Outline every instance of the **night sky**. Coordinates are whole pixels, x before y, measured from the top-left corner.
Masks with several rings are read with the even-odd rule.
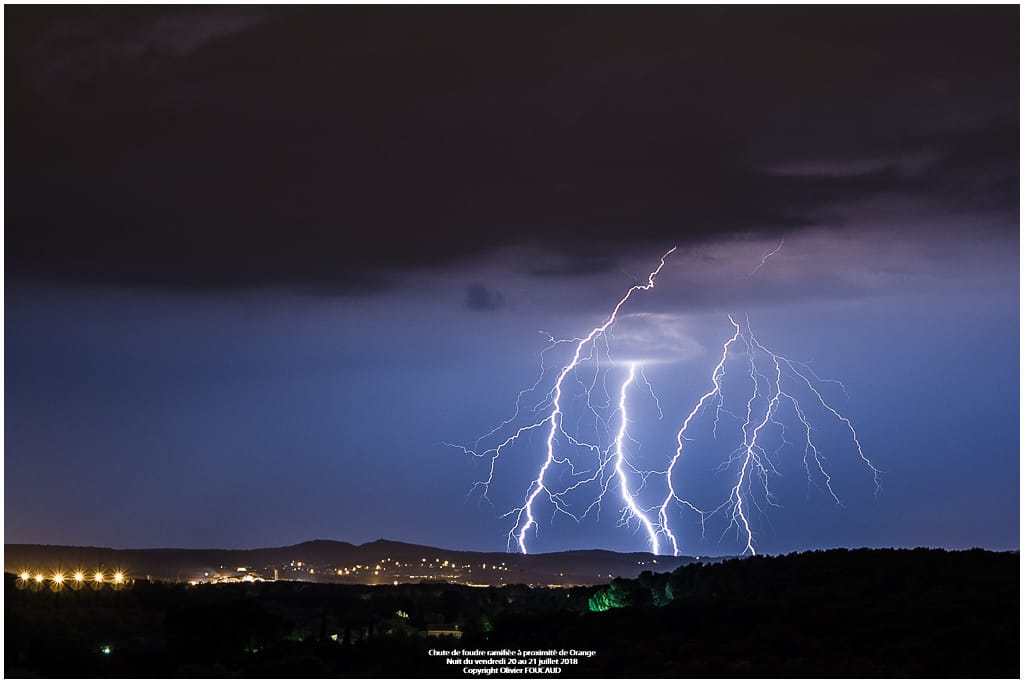
[[[7,6],[5,17],[5,542],[131,547],[266,547],[325,537],[359,543],[380,537],[469,550],[504,550],[509,520],[543,457],[539,442],[507,454],[488,502],[469,492],[487,465],[444,443],[470,444],[513,413],[517,393],[535,380],[546,336],[582,337],[676,245],[654,289],[630,299],[612,342],[617,356],[658,359],[645,369],[665,417],[641,399],[631,430],[652,464],[670,457],[679,423],[708,385],[732,316],[748,317],[761,342],[846,386],[826,385],[882,475],[882,491],[829,421],[816,422],[843,507],[807,483],[799,449],[778,456],[778,506],[755,518],[760,551],[866,546],[1019,548],[1019,7],[460,7],[393,6],[104,8]],[[530,549],[644,550],[643,534],[618,526],[617,503],[580,525],[544,511]],[[708,440],[680,477],[707,506],[721,502],[729,484],[713,470],[729,454]],[[706,530],[681,513],[682,545],[687,554],[738,554],[744,545],[718,520]]]

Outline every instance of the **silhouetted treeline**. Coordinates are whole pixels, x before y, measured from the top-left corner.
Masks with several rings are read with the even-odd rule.
[[[669,574],[642,573],[637,580],[617,579],[593,592],[589,608],[601,614],[568,623],[557,618],[525,627],[555,640],[571,630],[599,650],[621,654],[620,658],[605,657],[600,668],[610,677],[626,676],[637,666],[630,653],[644,653],[645,675],[715,677],[1019,677],[1019,554],[977,550],[954,552],[938,550],[867,550],[807,552],[780,557],[756,557],[680,567]],[[518,623],[500,631],[511,643],[522,625]]]
[[[17,590],[14,576],[5,576],[5,677],[461,677],[462,670],[426,653],[432,647],[597,650],[597,656],[564,668],[564,677],[647,677],[1019,677],[1019,555],[1013,552],[915,550],[836,550],[688,565],[667,574],[644,573],[636,580],[615,579],[609,586],[568,589],[486,588],[433,584],[366,587],[290,582],[194,586],[140,582],[121,592]],[[424,634],[429,624],[459,624],[463,639],[427,638]]]

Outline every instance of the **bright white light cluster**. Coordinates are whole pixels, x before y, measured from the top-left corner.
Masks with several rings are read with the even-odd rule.
[[[129,581],[127,574],[119,568],[109,572],[100,569],[87,571],[83,569],[67,570],[60,569],[44,571],[23,569],[16,576],[16,586],[20,589],[29,588],[37,590],[43,587],[48,587],[52,590],[59,591],[66,587],[77,590],[88,585],[93,588],[100,588],[106,585],[116,589],[126,586]]]

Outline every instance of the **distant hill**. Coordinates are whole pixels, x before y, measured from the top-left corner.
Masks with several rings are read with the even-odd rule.
[[[130,576],[179,581],[223,579],[237,579],[246,575],[272,580],[276,569],[278,579],[369,584],[402,583],[433,581],[487,585],[522,583],[534,585],[597,585],[615,577],[634,578],[643,570],[666,571],[694,562],[697,558],[656,556],[649,553],[620,553],[604,550],[582,550],[530,555],[449,550],[382,539],[361,545],[329,540],[314,540],[287,547],[254,549],[131,549],[23,544],[5,544],[4,569],[8,572],[44,572],[118,568],[127,571]]]

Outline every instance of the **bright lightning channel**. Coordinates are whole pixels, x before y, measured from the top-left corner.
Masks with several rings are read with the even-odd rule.
[[[785,427],[779,414],[783,406],[790,406],[804,430],[804,465],[809,485],[813,480],[812,466],[822,477],[825,489],[837,505],[843,505],[834,489],[820,449],[812,438],[812,428],[805,409],[795,395],[796,390],[805,387],[818,404],[846,427],[858,456],[872,473],[876,496],[881,490],[880,471],[865,454],[852,422],[827,401],[811,379],[821,382],[836,382],[845,390],[836,380],[823,380],[803,364],[775,353],[762,344],[752,331],[749,320],[742,326],[729,316],[735,334],[723,345],[722,357],[712,373],[712,388],[700,398],[684,420],[677,436],[677,449],[665,473],[669,491],[659,511],[660,530],[672,542],[674,555],[679,555],[680,549],[670,525],[669,508],[673,501],[700,514],[702,526],[714,515],[722,512],[730,522],[725,533],[734,528],[743,544],[743,554],[757,554],[751,522],[751,508],[762,510],[754,494],[755,481],[767,505],[778,506],[770,485],[770,478],[779,473],[764,445],[766,432],[774,426],[779,428],[785,447]],[[693,419],[700,414],[713,399],[717,399],[715,422],[716,431],[723,400],[722,387],[728,355],[738,340],[743,343],[751,388],[740,430],[742,443],[720,470],[735,465],[735,478],[726,501],[708,513],[677,495],[673,482],[676,466],[682,454],[687,431]],[[758,361],[766,358],[769,367],[763,370]]]
[[[621,388],[619,402],[619,410],[621,417],[620,427],[616,436],[614,444],[615,458],[615,473],[618,478],[620,491],[625,503],[622,519],[622,524],[627,524],[633,518],[639,519],[642,526],[647,532],[653,554],[659,554],[659,545],[656,531],[653,525],[644,512],[639,508],[630,491],[627,476],[624,467],[627,463],[624,451],[624,441],[627,435],[628,421],[628,415],[626,398],[628,388],[635,380],[637,368],[636,363],[630,363],[628,376]]]
[[[555,438],[562,428],[562,385],[567,375],[579,365],[584,347],[603,334],[613,325],[620,310],[635,292],[653,289],[655,285],[655,279],[665,265],[667,259],[677,248],[673,247],[662,256],[656,269],[650,273],[646,284],[637,284],[629,288],[605,321],[580,340],[570,362],[563,367],[554,384],[551,414],[544,420],[550,424],[546,444],[546,457],[538,473],[537,477],[531,485],[523,505],[516,511],[516,523],[510,531],[510,539],[518,527],[517,541],[521,552],[527,554],[526,537],[529,530],[537,524],[533,511],[533,504],[542,491],[548,491],[548,497],[557,510],[563,508],[560,497],[547,490],[544,481],[545,474],[555,459]]]
[[[606,335],[616,322],[619,312],[634,294],[654,288],[656,278],[677,247],[673,247],[663,254],[656,268],[648,274],[646,283],[635,284],[627,290],[604,321],[583,337],[559,339],[549,336],[549,345],[541,354],[541,374],[533,386],[519,392],[514,415],[477,440],[473,448],[453,445],[467,454],[491,460],[487,478],[475,483],[474,489],[481,489],[485,500],[494,480],[496,464],[502,453],[515,444],[526,434],[546,427],[545,456],[539,470],[526,491],[522,505],[506,513],[505,517],[514,517],[514,523],[508,533],[508,548],[515,546],[524,554],[528,553],[527,538],[529,531],[538,527],[534,506],[542,494],[552,505],[556,514],[564,514],[579,522],[595,507],[599,508],[610,481],[605,469],[612,457],[608,449],[576,437],[565,428],[562,402],[567,378],[571,375],[578,381],[577,371],[582,362],[593,360],[600,362],[601,347],[597,343],[603,340],[606,357],[609,351]],[[478,450],[480,442],[513,422],[519,416],[524,396],[537,388],[545,376],[543,355],[554,347],[566,343],[576,343],[570,360],[559,370],[551,389],[532,410],[547,412],[538,421],[519,428],[496,446],[482,451]],[[595,482],[602,484],[602,493],[582,514],[572,513],[564,497],[574,490]],[[560,435],[571,446],[588,450],[597,459],[593,471],[577,471],[573,462],[568,457],[559,457],[556,447]],[[551,489],[545,479],[552,464],[568,465],[572,477],[584,477],[561,491]],[[595,406],[590,403],[591,393],[597,386],[596,373],[592,384],[584,389],[587,405],[600,425],[603,421]]]
[[[536,430],[545,433],[543,461],[525,493],[522,505],[504,514],[515,519],[507,535],[507,546],[526,554],[529,531],[538,529],[536,506],[543,496],[553,507],[552,515],[564,514],[580,523],[594,509],[600,510],[610,487],[616,481],[623,503],[620,526],[636,521],[646,533],[650,549],[657,555],[661,546],[658,538],[663,534],[677,557],[682,551],[679,532],[672,529],[672,511],[677,507],[699,514],[702,538],[708,521],[721,514],[728,522],[722,537],[735,528],[744,554],[757,555],[752,513],[765,511],[763,505],[778,506],[770,481],[781,474],[772,460],[786,447],[795,445],[787,439],[784,408],[791,409],[804,434],[803,463],[809,485],[821,486],[837,505],[842,505],[820,449],[813,439],[811,421],[796,395],[801,391],[847,428],[857,454],[873,475],[876,496],[880,490],[880,471],[865,454],[853,423],[826,400],[815,383],[835,383],[846,393],[841,381],[820,378],[806,363],[791,360],[766,348],[754,334],[748,318],[743,325],[728,315],[734,333],[722,344],[721,355],[710,376],[710,388],[700,396],[676,432],[676,448],[663,471],[638,470],[626,455],[626,439],[639,445],[629,433],[628,389],[640,378],[654,399],[660,418],[664,412],[641,365],[633,361],[618,396],[619,425],[614,436],[602,410],[611,408],[612,398],[607,388],[608,370],[601,372],[601,353],[613,365],[609,340],[620,311],[635,293],[655,288],[655,281],[675,247],[663,254],[657,267],[648,275],[646,283],[630,286],[605,320],[585,336],[559,340],[548,334],[549,345],[542,351],[540,374],[532,386],[519,392],[513,416],[476,440],[473,448],[455,446],[467,454],[490,460],[488,476],[474,485],[486,500],[495,476],[495,467],[502,453]],[[680,495],[676,486],[684,463],[694,459],[687,455],[696,444],[687,433],[696,420],[713,409],[712,435],[718,439],[723,412],[739,421],[739,445],[716,471],[734,471],[725,502],[706,510]],[[534,423],[519,427],[497,445],[480,452],[479,445],[519,419],[525,397],[538,390],[548,373],[544,355],[562,344],[575,344],[571,360],[560,368],[551,387],[528,412],[541,414]],[[579,384],[587,411],[593,415],[599,443],[591,443],[564,425],[568,378]],[[750,390],[741,413],[726,409],[724,387],[727,366],[734,352],[744,359]],[[651,477],[663,477],[667,491],[660,504],[645,510],[637,500]],[[568,498],[590,484],[600,490],[582,512],[574,511]],[[558,491],[547,479],[554,464],[567,468],[571,483]],[[595,459],[589,468],[578,468],[572,456],[559,453],[564,448],[581,450]],[[580,376],[581,364],[593,361],[597,366],[591,381]],[[769,433],[777,433],[781,444],[770,454],[765,445]],[[600,379],[607,403],[597,404],[591,401]],[[785,244],[782,240],[775,249],[763,255],[752,276]],[[638,476],[640,484],[632,489],[629,476]]]
[[[717,405],[721,409],[722,401],[722,390],[721,383],[724,373],[724,369],[730,346],[740,337],[740,327],[729,317],[735,329],[735,333],[723,346],[722,356],[712,372],[711,380],[713,388],[699,398],[695,406],[687,416],[677,434],[677,447],[666,471],[666,480],[668,487],[668,493],[659,510],[659,519],[661,528],[671,543],[674,555],[679,556],[679,548],[677,540],[670,527],[668,517],[668,507],[673,500],[701,514],[703,524],[703,513],[691,503],[679,497],[673,486],[672,477],[676,466],[682,455],[686,432],[695,416],[702,411],[708,401],[714,398],[718,399]],[[718,411],[716,411],[715,426],[718,421]]]

